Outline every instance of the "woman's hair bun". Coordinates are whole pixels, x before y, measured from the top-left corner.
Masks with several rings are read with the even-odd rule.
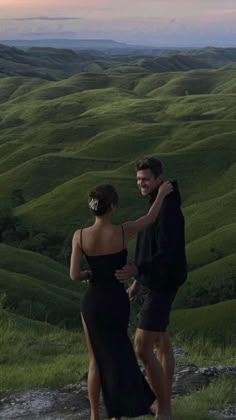
[[[108,184],[103,184],[98,186],[88,194],[88,201],[89,207],[93,213],[97,216],[100,216],[111,210],[112,207],[117,206],[118,202],[118,195],[115,189],[112,185]]]

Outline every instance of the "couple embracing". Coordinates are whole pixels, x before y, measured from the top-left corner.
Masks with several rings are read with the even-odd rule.
[[[115,420],[125,417],[136,417],[152,413],[157,420],[171,420],[171,392],[175,363],[171,344],[167,329],[171,307],[179,287],[187,278],[184,232],[184,220],[181,208],[181,200],[176,182],[163,181],[162,163],[154,157],[150,157],[137,162],[137,183],[142,195],[148,197],[148,209],[145,215],[133,221],[127,221],[120,225],[115,225],[111,222],[113,210],[118,206],[118,194],[112,185],[107,184],[98,186],[88,196],[89,207],[95,217],[94,225],[78,230],[73,235],[70,274],[71,280],[89,280],[89,286],[82,301],[81,316],[89,353],[88,390],[91,409],[91,420],[99,420],[99,398],[101,389],[108,418]],[[141,309],[139,324],[135,336],[135,352],[128,335],[128,330],[130,311],[130,302],[137,292],[140,285],[144,285],[147,291]],[[137,234],[135,264],[127,264],[127,242]],[[80,271],[80,263],[83,254],[91,270]],[[141,372],[137,362],[136,355],[140,358],[145,368],[147,381]],[[131,278],[136,279],[126,291],[125,284]]]

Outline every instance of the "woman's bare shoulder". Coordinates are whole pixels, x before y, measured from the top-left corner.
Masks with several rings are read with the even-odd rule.
[[[78,229],[74,231],[73,238],[73,239],[78,240],[80,241],[81,235],[83,231],[83,235],[92,230],[93,226],[94,225],[88,225],[90,226],[86,226],[82,228],[78,228]]]
[[[81,233],[81,229],[78,229],[74,232],[73,237],[74,238],[75,238],[79,237]]]

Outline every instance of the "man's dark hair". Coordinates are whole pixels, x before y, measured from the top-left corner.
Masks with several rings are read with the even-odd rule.
[[[160,176],[163,172],[163,167],[161,161],[157,159],[154,157],[148,157],[138,161],[136,164],[136,169],[137,171],[149,169],[153,174],[156,177]]]

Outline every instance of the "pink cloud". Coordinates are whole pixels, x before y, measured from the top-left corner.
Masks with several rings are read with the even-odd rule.
[[[214,14],[217,15],[226,15],[231,14],[229,15],[234,14],[236,14],[236,9],[222,9],[224,10],[215,11]]]
[[[222,10],[221,10],[209,12],[204,15],[200,17],[199,16],[199,21],[204,22],[214,23],[221,22],[226,22],[229,20],[231,20],[236,19],[236,9],[224,9]]]

